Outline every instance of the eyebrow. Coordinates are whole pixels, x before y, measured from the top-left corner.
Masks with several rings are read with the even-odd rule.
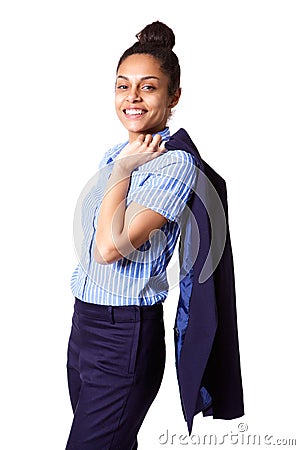
[[[147,80],[150,79],[154,79],[159,80],[159,78],[155,76],[143,76],[145,77],[141,77],[141,81]],[[119,79],[119,78],[129,81],[129,78],[125,76],[121,75],[120,75],[116,78]]]

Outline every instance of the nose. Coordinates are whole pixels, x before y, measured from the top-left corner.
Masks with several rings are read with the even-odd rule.
[[[131,103],[135,103],[141,101],[141,97],[138,88],[134,86],[132,86],[132,87],[128,89],[127,94],[127,101]]]

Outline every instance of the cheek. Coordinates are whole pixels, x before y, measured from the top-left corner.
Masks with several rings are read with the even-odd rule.
[[[115,104],[116,106],[120,106],[124,100],[124,95],[125,97],[124,93],[123,93],[119,91],[118,91],[116,92],[115,93]]]
[[[120,116],[122,112],[121,110],[122,100],[121,102],[119,97],[116,97],[115,100],[115,110],[118,116]]]
[[[167,107],[167,103],[165,98],[158,98],[154,100],[148,105],[151,105],[151,109],[156,112],[154,113],[160,114],[164,112]]]
[[[164,118],[167,114],[168,116],[168,105],[165,100],[162,100],[156,103],[154,110],[155,112],[154,111],[155,116],[162,118]]]

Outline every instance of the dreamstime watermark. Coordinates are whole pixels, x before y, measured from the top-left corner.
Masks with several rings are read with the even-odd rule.
[[[189,436],[188,434],[174,433],[168,429],[162,434],[158,438],[160,445],[166,447],[176,445],[189,446],[220,446],[225,445],[242,446],[271,446],[297,446],[296,438],[286,437],[280,437],[276,436],[272,433],[249,433],[247,424],[242,422],[238,424],[237,430],[224,434],[216,435],[218,434],[192,434]]]
[[[111,264],[109,270],[117,270],[116,275],[124,281],[117,283],[108,283],[108,279],[114,279],[112,274],[104,280],[102,273],[97,270],[97,263],[93,260],[95,232],[97,225],[99,210],[114,163],[110,163],[100,168],[96,174],[87,182],[78,199],[75,210],[73,226],[74,245],[78,260],[83,270],[90,278],[93,283],[109,293],[131,297],[131,291],[121,293],[117,291],[118,287],[126,284],[134,289],[139,290],[135,284],[140,281],[132,277],[131,272],[119,268]],[[139,171],[146,181],[143,185],[135,189],[133,198],[136,203],[145,204],[145,198],[149,199],[149,193],[155,204],[162,210],[170,205],[170,196],[177,202],[182,213],[177,222],[181,233],[183,227],[188,232],[191,240],[187,248],[182,249],[180,263],[179,280],[176,279],[178,270],[176,262],[168,266],[169,291],[181,281],[194,265],[201,245],[201,230],[191,208],[175,193],[166,191],[163,197],[161,187],[146,182],[149,177],[160,178],[166,183],[178,180],[179,184],[184,182],[179,171],[178,175],[169,176],[164,166],[178,163],[176,152],[170,151],[165,154],[151,161],[152,165],[146,164],[139,167]],[[212,274],[220,261],[225,246],[227,231],[226,217],[222,202],[214,186],[202,170],[190,162],[186,162],[186,165],[191,164],[196,172],[196,183],[191,188],[194,193],[203,204],[207,215],[207,231],[209,227],[211,236],[210,247],[198,278],[198,283],[204,283]],[[159,258],[166,249],[166,236],[161,229],[151,233],[149,240],[150,246],[142,251],[135,249],[129,254],[123,256],[129,261],[134,261],[141,264]],[[161,273],[157,277],[153,274],[148,284],[155,288],[160,287],[161,279]],[[132,195],[129,189],[129,196],[124,199],[126,207]],[[122,249],[117,250],[122,254]],[[161,203],[157,204],[159,198]]]

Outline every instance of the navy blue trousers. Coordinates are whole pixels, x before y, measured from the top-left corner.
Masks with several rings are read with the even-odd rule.
[[[165,366],[165,333],[163,317],[163,304],[151,306],[120,306],[114,307],[91,304],[75,299],[71,332],[68,345],[67,369],[69,392],[74,416],[67,444],[65,450],[137,450],[137,435],[145,416],[160,388]]]

